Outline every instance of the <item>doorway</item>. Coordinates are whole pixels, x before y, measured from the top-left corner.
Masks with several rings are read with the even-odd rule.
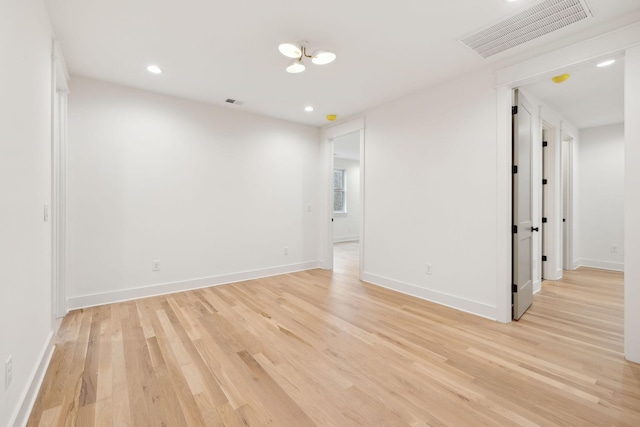
[[[622,108],[624,100],[622,65],[625,58],[618,58],[620,67],[618,76],[610,77],[606,70],[596,66],[597,60],[586,61],[567,70],[572,77],[563,87],[551,81],[553,74],[519,86],[534,102],[534,120],[539,124],[540,152],[535,170],[540,169],[540,182],[534,179],[534,187],[539,185],[539,194],[534,189],[534,200],[539,197],[540,208],[539,216],[534,216],[533,227],[539,227],[544,233],[544,240],[539,243],[540,253],[536,249],[532,254],[532,264],[537,261],[542,263],[541,274],[545,279],[556,280],[562,277],[563,268],[573,269],[581,265],[598,267],[594,265],[584,264],[579,253],[584,250],[587,239],[579,239],[579,232],[584,234],[584,224],[579,229],[579,203],[584,203],[584,188],[580,188],[580,194],[574,194],[574,182],[579,182],[581,187],[585,177],[594,170],[593,165],[583,169],[581,162],[578,169],[574,167],[582,140],[582,130],[604,126],[616,120],[609,112],[615,110],[607,103],[610,95],[618,92],[619,120],[623,120]],[[589,87],[598,88],[607,87],[604,94],[592,91],[591,97],[608,108],[594,120],[585,114],[596,109],[584,95],[590,92]],[[613,241],[608,245],[600,244],[602,250],[612,252],[624,246]],[[592,83],[595,73],[599,73],[600,79],[606,80],[607,84]],[[600,187],[604,178],[600,177],[587,187]],[[583,97],[577,103],[569,88]],[[623,145],[624,137],[623,132],[619,132],[619,146]],[[623,224],[622,207],[618,223]],[[623,162],[619,162],[621,171]],[[546,139],[549,145],[543,144]],[[593,212],[600,210],[593,208]],[[538,146],[534,143],[536,151]]]
[[[364,180],[365,172],[364,119],[355,119],[348,122],[323,130],[324,150],[326,154],[326,207],[324,211],[326,228],[322,233],[324,237],[322,264],[325,269],[334,270],[334,258],[337,253],[345,261],[357,264],[356,273],[357,278],[361,278],[364,267],[365,237],[364,230],[365,204],[364,200],[365,184]],[[334,250],[334,245],[341,245],[338,250]],[[343,268],[344,264],[337,267]]]
[[[51,136],[51,216],[52,225],[51,254],[51,302],[52,324],[56,324],[58,320],[67,314],[66,283],[66,163],[68,100],[68,82],[70,78],[66,68],[59,44],[54,40],[52,46],[52,79],[51,112],[52,131]]]
[[[332,231],[334,271],[341,272],[358,271],[360,252],[360,221],[361,217],[360,152],[360,132],[356,131],[351,133],[340,136],[333,139],[333,212]]]

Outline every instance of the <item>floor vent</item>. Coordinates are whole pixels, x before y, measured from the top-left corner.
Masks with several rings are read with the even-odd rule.
[[[584,0],[545,0],[489,27],[474,33],[460,40],[463,43],[484,58],[486,58],[564,27],[592,16],[591,12]]]

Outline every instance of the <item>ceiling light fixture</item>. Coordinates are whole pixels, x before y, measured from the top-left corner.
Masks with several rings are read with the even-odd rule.
[[[151,65],[147,66],[147,71],[154,74],[161,74],[163,71],[159,66],[155,65]]]
[[[304,65],[301,60],[302,59],[293,59],[288,66],[287,65],[286,71],[290,73],[299,73],[304,71],[306,67]]]
[[[299,73],[305,70],[305,66],[303,62],[303,58],[310,58],[312,63],[318,65],[324,65],[333,62],[336,58],[335,53],[325,50],[317,50],[310,55],[306,51],[305,41],[297,44],[288,42],[280,44],[278,48],[281,53],[285,56],[292,59],[292,60],[285,70],[290,73]]]
[[[315,109],[311,106],[307,106],[303,109],[307,112],[313,112],[314,110]]]
[[[606,67],[612,65],[614,62],[615,64],[615,59],[610,59],[612,60],[607,60],[597,64],[597,67]]]

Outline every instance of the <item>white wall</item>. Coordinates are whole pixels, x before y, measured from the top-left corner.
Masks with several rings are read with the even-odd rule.
[[[21,424],[28,412],[34,386],[38,385],[38,368],[46,364],[52,327],[50,276],[51,267],[50,260],[50,222],[43,222],[44,205],[50,203],[51,81],[51,31],[48,17],[44,4],[38,0],[8,0],[0,3],[0,124],[0,283],[0,425]],[[9,356],[13,356],[13,381],[5,391],[4,365]]]
[[[76,77],[72,79],[69,100],[68,183],[68,295],[71,308],[315,267],[318,263],[318,214],[320,159],[319,129],[237,111],[235,107],[216,107]],[[152,260],[160,260],[160,271],[152,272]]]
[[[360,162],[355,160],[334,158],[334,169],[345,169],[347,189],[347,214],[341,214],[334,213],[333,232],[333,242],[354,241],[359,240],[360,224]]]
[[[625,60],[625,197],[624,215],[625,235],[624,255],[625,263],[625,303],[624,307],[625,323],[624,335],[625,339],[625,358],[640,364],[640,298],[640,235],[640,190],[640,127],[640,73],[640,45],[626,51]]]
[[[478,71],[464,77],[415,94],[367,112],[366,117],[365,162],[365,217],[364,280],[385,286],[488,317],[496,318],[496,216],[497,202],[496,101],[495,78],[490,72]],[[427,262],[432,265],[432,275],[425,274]]]
[[[624,164],[625,160],[624,145],[624,125],[620,123],[580,130],[580,141],[577,146],[580,169],[578,179],[580,183],[579,196],[580,228],[578,229],[580,246],[577,248],[580,265],[624,271]],[[617,246],[617,253],[612,252],[611,245]]]

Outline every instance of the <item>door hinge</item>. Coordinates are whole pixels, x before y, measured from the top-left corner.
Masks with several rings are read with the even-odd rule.
[[[542,261],[545,262],[547,261],[547,256],[543,255],[542,257]]]
[[[547,179],[543,179],[542,182],[543,185],[547,185],[548,184],[548,180]]]
[[[518,288],[516,284],[513,284],[512,287],[512,292],[516,293],[518,292]]]
[[[547,217],[542,217],[542,223],[547,223],[548,220]]]
[[[516,225],[514,225],[513,228],[513,233],[516,234],[517,234],[518,230],[517,232],[518,229]]]
[[[513,165],[512,169],[512,173],[515,174],[519,173],[518,172],[518,167],[517,165]]]
[[[543,141],[542,144],[543,147],[547,147],[548,146],[548,142],[547,141]]]
[[[516,115],[518,112],[518,108],[517,106],[513,106],[512,109],[512,115]]]

